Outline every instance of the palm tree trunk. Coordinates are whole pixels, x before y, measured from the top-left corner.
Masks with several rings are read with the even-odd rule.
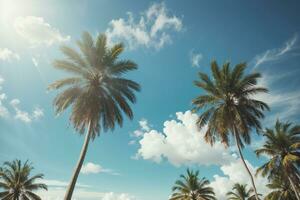
[[[76,166],[70,183],[68,187],[65,195],[64,200],[71,200],[72,196],[76,183],[78,177],[84,161],[88,147],[90,139],[90,135],[92,131],[91,130],[91,123],[90,121],[88,127],[87,132],[85,138],[84,143],[82,147],[79,159]]]
[[[292,187],[295,193],[297,200],[300,200],[299,194],[297,190],[295,185],[292,180],[289,176],[287,176]]]
[[[238,137],[236,127],[234,127],[234,134],[236,142],[236,144],[238,149],[239,155],[242,161],[244,166],[250,177],[253,189],[254,189],[256,200],[260,200],[259,199],[257,191],[254,180],[253,176],[248,167],[244,159],[244,157],[242,153]]]

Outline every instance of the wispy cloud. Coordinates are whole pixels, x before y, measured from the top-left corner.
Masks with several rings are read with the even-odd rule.
[[[282,47],[278,48],[270,49],[261,54],[256,56],[253,61],[254,65],[253,69],[255,70],[256,69],[265,63],[278,60],[283,58],[284,56],[288,55],[288,53],[295,49],[297,40],[298,40],[298,35],[296,34],[286,42]]]
[[[36,66],[37,67],[39,63],[38,64],[38,60],[34,57],[32,57],[32,61],[35,67]]]
[[[89,162],[87,163],[86,164],[82,166],[81,173],[84,174],[88,175],[89,174],[107,173],[113,175],[120,175],[119,173],[115,172],[114,171],[114,170],[106,168],[103,168],[101,165],[90,162]]]
[[[262,72],[262,78],[258,81],[259,86],[265,87],[269,89],[269,93],[260,94],[254,97],[267,103],[272,107],[271,108],[272,113],[266,118],[265,123],[267,125],[273,125],[272,123],[278,118],[282,120],[287,120],[296,119],[296,116],[299,116],[300,110],[300,91],[298,87],[293,87],[293,84],[298,85],[300,82],[297,78],[300,71],[296,68],[290,65],[294,62],[299,63],[299,56],[295,56],[287,60],[285,58],[292,55],[291,52],[293,52],[293,55],[300,55],[298,46],[298,39],[297,35],[295,35],[287,41],[281,48],[277,48],[269,50],[264,53],[257,56],[253,59],[256,61],[253,69],[260,67],[260,71]],[[271,62],[273,70],[270,70],[269,66],[266,66],[267,62]],[[273,61],[278,61],[281,65],[284,64],[286,68],[278,67],[278,62],[272,62]]]
[[[14,52],[11,50],[7,48],[0,48],[0,60],[6,61],[19,60],[20,58],[20,56],[15,52]]]
[[[200,62],[203,58],[203,55],[200,53],[195,52],[192,50],[189,55],[191,64],[193,67],[198,67],[200,66]]]
[[[54,188],[61,187],[66,187],[70,184],[68,182],[60,180],[50,179],[45,179],[41,181],[49,187],[56,187]],[[77,182],[76,187],[81,188],[89,188],[92,186],[80,183],[78,183]]]
[[[182,30],[182,20],[178,17],[174,15],[171,15],[169,11],[164,3],[154,3],[145,11],[140,14],[137,20],[134,19],[133,13],[129,12],[127,14],[127,19],[123,18],[115,19],[109,23],[109,27],[106,31],[106,36],[107,34],[109,44],[112,44],[116,42],[124,42],[128,45],[130,49],[134,49],[140,47],[160,49],[166,45],[172,42],[171,36],[172,32],[178,32]]]
[[[56,43],[64,42],[69,41],[71,37],[68,35],[63,35],[58,29],[53,27],[48,23],[43,19],[45,18],[34,16],[27,16],[23,17],[20,17],[16,18],[14,23],[14,27],[17,33],[18,34],[25,39],[34,47],[41,45],[51,46],[52,45]]]
[[[21,121],[26,123],[30,123],[34,120],[37,120],[43,117],[44,115],[44,113],[42,109],[38,107],[34,108],[33,112],[31,114],[26,111],[21,110],[19,107],[20,103],[21,103],[19,99],[14,99],[10,101],[11,106],[12,106],[15,111],[15,115],[14,118]]]
[[[7,108],[4,104],[4,102],[7,98],[6,93],[3,93],[2,90],[2,85],[4,82],[4,77],[3,79],[0,75],[0,117],[6,117],[4,118],[8,117],[9,113],[8,109]]]
[[[127,193],[123,193],[107,192],[96,191],[93,186],[80,183],[76,183],[76,188],[73,195],[73,198],[77,200],[93,200],[97,199],[106,200],[137,200],[134,196]],[[46,179],[41,181],[48,186],[48,191],[43,191],[41,190],[36,193],[44,200],[59,200],[63,199],[66,189],[69,183],[65,181],[52,179]]]

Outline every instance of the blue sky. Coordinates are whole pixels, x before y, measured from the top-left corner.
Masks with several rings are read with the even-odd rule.
[[[196,116],[190,112],[192,98],[202,93],[191,82],[197,78],[197,71],[209,72],[209,63],[215,58],[220,64],[228,60],[233,64],[246,61],[249,66],[248,71],[260,71],[264,77],[258,83],[269,88],[271,93],[256,97],[269,103],[272,109],[267,115],[262,125],[271,126],[276,118],[299,123],[300,99],[299,77],[300,45],[299,39],[300,27],[299,9],[300,5],[299,1],[236,1],[132,1],[111,0],[89,1],[73,1],[1,0],[0,9],[0,139],[0,162],[15,159],[30,160],[34,164],[36,172],[45,173],[45,181],[49,186],[49,192],[39,192],[47,200],[60,200],[78,157],[83,140],[73,129],[68,120],[69,113],[56,117],[53,112],[52,101],[56,93],[46,91],[47,85],[65,75],[53,68],[51,64],[54,59],[63,58],[58,46],[65,44],[73,47],[83,31],[88,31],[94,36],[105,31],[111,44],[120,41],[126,43],[126,50],[122,57],[132,59],[139,65],[139,69],[128,76],[142,85],[142,91],[137,95],[138,103],[132,106],[135,116],[133,121],[126,120],[122,128],[118,128],[113,132],[103,133],[90,146],[74,197],[78,200],[134,200],[167,199],[171,192],[172,184],[187,166],[200,170],[200,174],[208,178],[220,199],[224,199],[224,195],[235,181],[248,183],[248,178],[235,154],[235,147],[225,149],[219,144],[212,148],[203,142],[202,132],[197,131],[194,125]],[[245,149],[245,157],[253,169],[263,163],[264,158],[257,159],[252,151],[262,144],[263,139],[253,134],[253,144]],[[266,193],[265,178],[257,177],[260,192]]]

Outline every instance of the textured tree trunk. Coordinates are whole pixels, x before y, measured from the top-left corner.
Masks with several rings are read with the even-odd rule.
[[[295,185],[292,180],[289,176],[287,176],[292,187],[295,193],[297,200],[300,200],[299,194],[297,190]]]
[[[253,189],[254,189],[255,195],[256,200],[260,200],[259,199],[257,191],[254,180],[253,176],[248,167],[244,159],[241,149],[239,142],[236,128],[234,128],[234,135],[236,142],[237,147],[238,149],[239,155],[242,161],[244,166],[250,177]]]
[[[91,129],[91,121],[88,126],[87,132],[85,138],[81,151],[79,159],[76,166],[70,183],[68,187],[65,195],[64,200],[71,200],[72,196],[76,183],[78,177],[84,161],[87,151],[90,139]]]

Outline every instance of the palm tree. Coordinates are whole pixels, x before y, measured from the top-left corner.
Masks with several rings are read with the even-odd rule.
[[[257,169],[257,173],[262,173],[263,177],[268,175],[269,179],[278,174],[284,174],[289,181],[293,189],[298,200],[300,200],[299,193],[296,188],[299,186],[299,175],[300,151],[300,126],[296,125],[292,126],[292,124],[288,122],[284,123],[277,120],[274,129],[266,128],[263,135],[265,136],[266,140],[264,145],[260,148],[256,150],[257,157],[264,154],[271,158],[270,160]]]
[[[0,171],[0,188],[4,189],[0,194],[0,198],[3,200],[42,200],[39,196],[32,191],[35,191],[41,189],[47,190],[47,185],[40,183],[35,183],[39,179],[43,179],[44,174],[39,174],[32,176],[29,175],[33,169],[32,165],[26,161],[22,166],[22,162],[19,160],[15,160],[11,162],[5,162],[3,166]]]
[[[227,193],[228,199],[229,200],[254,200],[255,198],[254,190],[252,188],[248,190],[247,188],[247,184],[243,184],[235,183],[232,189],[233,191]]]
[[[272,190],[265,198],[265,200],[296,200],[297,198],[294,192],[291,188],[291,185],[289,181],[287,180],[286,180],[285,176],[279,175],[281,176],[277,175],[271,179],[271,183],[268,184],[267,187]]]
[[[239,155],[251,179],[256,198],[258,200],[258,196],[253,177],[245,161],[241,150],[244,146],[244,144],[251,144],[251,134],[253,127],[257,130],[261,129],[261,124],[259,120],[264,117],[263,110],[269,110],[268,105],[261,101],[252,98],[256,93],[267,92],[266,88],[256,86],[257,82],[257,79],[262,76],[258,73],[252,73],[245,76],[246,63],[237,64],[231,71],[230,67],[230,63],[225,63],[221,69],[215,60],[211,64],[211,68],[213,79],[204,73],[199,73],[200,80],[194,82],[195,85],[205,91],[205,93],[195,98],[192,102],[195,106],[193,110],[198,111],[201,109],[205,109],[203,113],[199,116],[197,123],[200,129],[206,125],[208,126],[205,135],[205,140],[213,145],[217,139],[220,139],[223,144],[227,147],[229,143],[230,132],[235,140]]]
[[[206,186],[210,183],[207,179],[203,178],[199,180],[198,175],[199,177],[199,171],[194,172],[188,169],[187,170],[187,175],[180,175],[180,179],[175,182],[175,187],[174,185],[172,189],[173,193],[170,199],[171,200],[217,200],[214,196],[215,194],[212,187]]]
[[[100,134],[100,130],[106,131],[113,130],[116,124],[122,126],[123,120],[122,110],[131,120],[133,117],[133,113],[128,102],[135,103],[136,99],[134,92],[140,90],[140,85],[129,79],[122,78],[122,75],[129,71],[136,70],[137,66],[133,61],[127,60],[119,60],[119,55],[123,52],[124,48],[123,44],[117,44],[111,47],[107,47],[106,36],[101,34],[97,38],[95,42],[89,33],[84,32],[81,40],[77,42],[81,52],[80,53],[73,49],[65,46],[60,48],[67,58],[66,60],[55,60],[54,67],[69,72],[72,76],[55,82],[49,86],[49,89],[57,89],[66,88],[53,100],[57,115],[61,113],[71,106],[71,113],[70,120],[76,130],[83,134],[86,128],[86,134],[83,146],[73,175],[65,196],[64,200],[70,200],[80,171],[83,164],[90,140],[94,140]]]

